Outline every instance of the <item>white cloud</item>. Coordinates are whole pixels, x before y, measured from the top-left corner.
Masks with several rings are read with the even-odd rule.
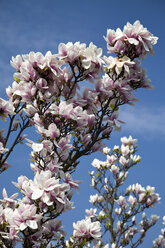
[[[123,110],[120,111],[119,119],[123,120],[127,124],[123,125],[123,129],[132,133],[137,134],[141,134],[146,137],[150,138],[154,138],[156,136],[165,138],[165,106],[159,107],[145,107],[141,106],[135,107],[127,107]]]

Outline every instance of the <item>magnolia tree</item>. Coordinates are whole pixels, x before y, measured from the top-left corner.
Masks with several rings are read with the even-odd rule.
[[[139,184],[133,184],[125,189],[123,185],[128,176],[128,171],[140,161],[140,156],[135,154],[137,150],[136,139],[123,137],[121,147],[116,146],[111,150],[103,145],[103,140],[108,139],[113,130],[120,130],[122,121],[118,119],[118,110],[121,105],[134,103],[137,99],[133,96],[133,92],[139,88],[151,89],[150,81],[147,79],[145,71],[140,64],[140,59],[145,58],[148,53],[153,54],[153,45],[156,44],[158,38],[154,36],[137,21],[133,24],[127,23],[122,32],[119,28],[115,31],[108,28],[107,34],[104,38],[107,44],[108,53],[112,53],[116,56],[102,56],[102,49],[97,47],[91,42],[88,47],[83,43],[78,42],[74,43],[59,44],[58,53],[53,55],[49,50],[45,56],[39,52],[31,52],[25,55],[12,57],[11,65],[16,69],[12,86],[6,89],[9,100],[0,99],[0,120],[7,121],[8,127],[0,132],[0,172],[7,170],[10,166],[7,161],[17,144],[22,143],[25,138],[32,150],[31,155],[31,168],[34,172],[34,178],[30,179],[25,176],[18,177],[18,181],[13,183],[21,193],[22,197],[17,193],[8,198],[5,187],[2,193],[4,198],[0,200],[0,246],[6,248],[15,247],[19,241],[24,248],[77,247],[105,247],[120,248],[128,246],[137,248],[143,241],[147,231],[156,223],[159,217],[153,214],[149,220],[144,211],[159,202],[160,198],[153,187],[149,186],[145,188]],[[96,170],[90,172],[92,186],[96,191],[96,195],[91,195],[89,200],[94,207],[86,211],[87,216],[73,225],[73,235],[66,240],[60,217],[66,211],[71,211],[73,207],[72,197],[74,189],[79,189],[80,181],[76,181],[72,178],[72,174],[77,168],[80,158],[84,155],[89,155],[97,151],[101,151],[107,156],[104,162],[95,159],[92,164]],[[32,141],[26,138],[24,131],[33,126],[40,135],[40,140]],[[165,247],[165,229],[162,229],[162,234],[153,243],[153,247]],[[143,214],[138,226],[136,219],[137,214]]]

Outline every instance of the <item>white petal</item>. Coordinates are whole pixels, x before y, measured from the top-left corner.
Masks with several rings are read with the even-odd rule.
[[[43,148],[43,144],[37,143],[33,143],[32,146],[33,151],[38,152],[42,150]]]
[[[130,44],[138,45],[139,43],[139,41],[137,39],[133,38],[127,38],[127,40],[128,40]]]
[[[37,229],[38,227],[37,222],[34,220],[27,220],[26,222],[27,226],[28,226],[32,229]]]
[[[19,227],[20,230],[22,231],[27,228],[27,225],[25,223],[21,223]]]
[[[37,189],[33,192],[32,197],[33,201],[34,200],[38,199],[42,196],[44,191],[39,189]]]

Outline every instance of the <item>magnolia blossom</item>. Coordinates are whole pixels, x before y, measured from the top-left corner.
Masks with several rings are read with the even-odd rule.
[[[73,223],[74,233],[73,231],[73,236],[76,238],[86,237],[87,238],[99,239],[101,238],[101,234],[100,229],[101,231],[100,223],[99,221],[93,222],[91,222],[91,218],[87,218],[82,220],[77,222],[78,223]]]
[[[39,143],[32,143],[32,148],[34,152],[40,152],[43,148],[43,144]]]
[[[15,114],[13,106],[11,103],[12,102],[5,101],[4,99],[0,98],[0,120],[1,120],[5,121],[7,116],[12,115],[14,115]]]
[[[64,198],[62,191],[63,192],[67,191],[70,189],[69,185],[66,184],[62,185],[59,183],[59,179],[55,179],[52,175],[50,171],[42,171],[39,173],[37,172],[34,178],[34,181],[31,181],[30,185],[29,186],[33,193],[32,194],[31,198],[34,200],[40,199],[49,206],[52,205],[55,200],[59,201],[60,203],[65,204],[63,197]]]
[[[98,218],[104,218],[105,217],[106,219],[106,213],[102,210],[101,210],[98,215]]]
[[[94,159],[92,163],[92,166],[98,169],[100,169],[102,164],[102,162],[97,159]]]
[[[130,153],[130,149],[129,146],[122,145],[121,148],[122,155],[125,157],[126,156]]]
[[[48,130],[45,131],[47,137],[54,138],[58,137],[60,134],[60,132],[56,125],[53,123],[52,123],[48,126]]]
[[[114,164],[112,164],[112,167],[111,165],[110,170],[113,174],[117,174],[119,172],[119,168]]]
[[[131,56],[131,54],[129,54],[129,50],[131,46],[133,48],[134,54],[133,58],[136,57],[143,57],[149,53],[153,54],[153,47],[157,42],[158,38],[154,36],[145,28],[140,24],[140,21],[135,21],[134,24],[130,24],[129,22],[124,26],[123,33],[122,30],[118,28],[116,31],[109,29],[107,31],[107,35],[108,36],[104,37],[107,42],[107,47],[110,53],[113,52],[118,52],[127,54]]]
[[[130,145],[135,146],[137,142],[137,139],[133,139],[132,136],[129,136],[129,138],[125,137],[122,137],[121,140],[122,144],[126,146],[132,146]]]
[[[0,233],[4,239],[7,239],[13,241],[21,241],[21,240],[18,234],[19,234],[19,230],[15,228],[10,228],[8,233],[4,232],[0,232]]]
[[[8,220],[10,224],[10,221],[15,224],[17,228],[18,228],[22,231],[29,227],[32,229],[37,229],[38,227],[38,222],[41,218],[41,214],[37,214],[37,208],[33,205],[20,203],[19,207],[15,209],[13,213],[12,219],[13,220],[9,219]]]
[[[3,154],[7,152],[8,150],[8,148],[4,148],[3,144],[4,143],[0,142],[0,154]]]
[[[79,180],[80,181],[75,181],[73,180],[71,175],[67,172],[68,173],[64,173],[63,171],[60,171],[60,175],[62,179],[63,179],[65,183],[70,184],[68,185],[72,188],[79,189],[79,183],[83,182]]]
[[[120,207],[127,208],[128,205],[126,201],[125,197],[121,196],[120,195],[118,200],[115,201],[118,203]]]
[[[4,188],[2,193],[3,195],[3,200],[0,199],[0,203],[4,205],[6,207],[11,207],[11,208],[15,206],[16,204],[16,200],[14,200],[19,194],[20,193],[16,193],[9,197],[8,196],[5,188]]]
[[[12,55],[12,60],[10,62],[11,66],[12,65],[18,72],[20,68],[22,63],[22,57],[19,55],[18,55],[14,58]]]
[[[59,52],[58,56],[63,60],[66,62],[73,62],[77,59],[78,59],[81,53],[86,49],[86,45],[85,43],[81,44],[79,43],[81,42],[77,42],[73,44],[72,42],[68,42],[67,44],[61,43],[60,43],[58,48]]]
[[[116,160],[117,162],[117,158],[116,155],[112,154],[113,155],[107,155],[107,159],[108,163],[113,164]]]
[[[135,163],[139,162],[141,159],[142,158],[138,155],[134,155],[134,157],[131,153],[130,158],[134,163]]]
[[[98,202],[102,202],[104,200],[102,196],[98,196],[98,194],[94,194],[96,195],[90,195],[90,198],[89,203],[90,201],[93,205]]]
[[[56,236],[57,236],[58,233],[62,233],[60,234],[65,235],[65,232],[61,229],[63,228],[62,223],[60,220],[54,219],[56,220],[50,220],[45,223],[44,223],[43,227],[44,231],[43,229],[44,234],[49,236],[51,232],[52,237],[53,235]]]
[[[136,46],[136,51],[139,56],[147,54],[149,51],[152,55],[153,53],[153,48],[152,46],[156,44],[158,39],[158,37],[153,36],[149,31],[140,24],[140,21],[135,21],[133,25],[128,22],[127,25],[126,24],[123,31],[124,37],[125,35],[124,40],[130,42],[128,43],[132,44]]]
[[[150,186],[147,186],[146,189],[139,184],[138,183],[136,184],[131,185],[127,188],[127,192],[132,192],[137,194],[138,200],[140,202],[146,204],[147,207],[152,206],[154,206],[154,204],[159,202],[160,200],[159,194],[157,193],[155,193],[155,188]]]
[[[86,209],[85,211],[88,215],[90,217],[94,217],[96,214],[97,209],[95,208],[96,209],[91,208],[90,209]]]
[[[95,77],[98,73],[102,72],[102,65],[103,61],[101,58],[102,53],[102,49],[101,48],[97,48],[92,42],[89,44],[89,47],[86,47],[86,44],[78,42],[77,42],[73,44],[72,42],[68,42],[67,44],[61,43],[60,44],[58,48],[59,52],[58,57],[65,62],[74,63],[78,65],[81,63],[82,67],[86,70],[87,70],[84,75],[84,76],[91,77]]]
[[[119,162],[124,166],[127,166],[129,162],[129,159],[127,159],[123,156],[120,156]]]
[[[128,202],[132,205],[134,205],[137,201],[137,199],[131,195],[130,195],[128,199]]]
[[[103,153],[106,155],[108,155],[110,151],[110,148],[106,147],[103,148]]]
[[[112,69],[117,73],[115,74],[119,75],[122,71],[124,68],[124,74],[129,74],[130,70],[129,72],[129,67],[135,64],[136,63],[132,61],[126,56],[125,56],[121,58],[115,58],[111,56],[107,58],[107,57],[104,56],[104,60],[106,64],[107,69],[113,70]]]

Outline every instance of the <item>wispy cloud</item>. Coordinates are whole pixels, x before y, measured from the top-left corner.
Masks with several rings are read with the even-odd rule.
[[[126,123],[123,127],[123,129],[130,132],[134,134],[142,134],[144,137],[152,139],[150,138],[160,137],[165,138],[165,106],[159,107],[145,107],[141,106],[135,107],[129,107],[129,106],[125,108],[126,109],[120,111],[120,119],[126,122]]]

